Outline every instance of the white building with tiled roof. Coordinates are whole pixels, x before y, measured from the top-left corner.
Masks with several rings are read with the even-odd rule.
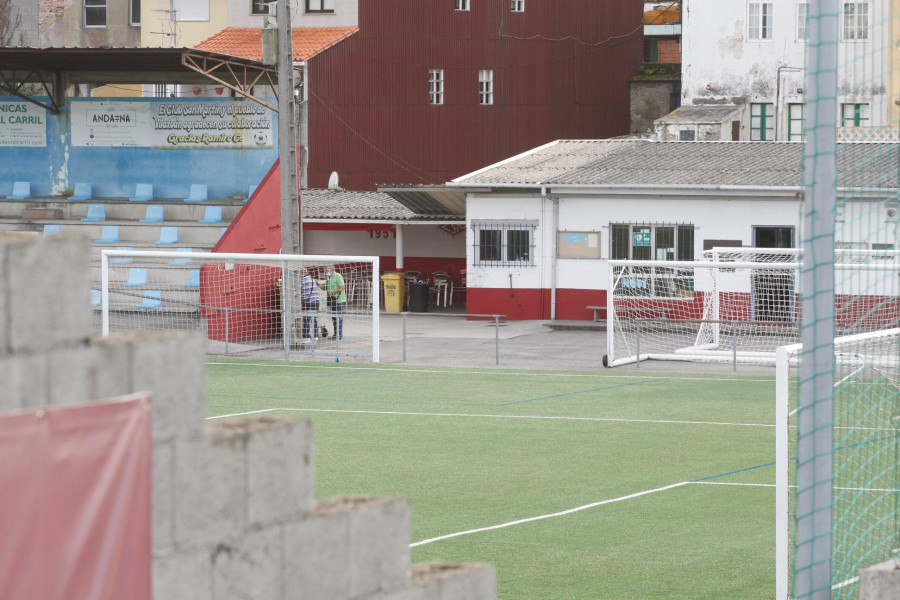
[[[642,140],[556,141],[451,181],[448,186],[467,192],[467,312],[483,314],[504,314],[517,319],[591,319],[594,313],[586,306],[605,306],[609,259],[697,260],[705,249],[718,246],[797,247],[799,238],[802,144],[722,142],[657,142]],[[891,143],[841,144],[838,151],[840,211],[836,240],[841,247],[887,249],[900,247],[896,217],[898,182],[898,143]],[[843,215],[849,224],[866,215],[866,228],[842,228]],[[870,188],[870,181],[881,181],[877,189]]]

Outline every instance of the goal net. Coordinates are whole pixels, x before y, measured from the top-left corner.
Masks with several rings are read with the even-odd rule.
[[[99,325],[102,334],[124,330],[200,329],[206,331],[208,354],[213,355],[271,358],[288,358],[294,355],[305,356],[352,357],[379,362],[378,334],[379,288],[376,276],[379,268],[377,257],[244,254],[118,250],[101,251],[100,264],[94,269],[93,302],[100,316]],[[343,279],[343,298],[339,293],[332,302],[326,293],[328,267],[333,267],[337,277]]]
[[[603,364],[611,367],[649,359],[774,364],[776,347],[798,342],[801,302],[798,288],[799,258],[797,249],[743,248],[715,248],[704,253],[701,261],[656,261],[610,260],[610,288],[607,293],[607,353]],[[871,271],[883,274],[879,286],[868,285],[864,291],[857,289],[852,279],[843,279],[836,295],[836,326],[841,334],[882,329],[898,322],[900,315],[897,274],[900,269],[897,250],[838,250],[836,269],[848,271]]]
[[[832,598],[855,598],[858,573],[862,569],[892,559],[900,543],[900,468],[900,328],[840,337],[834,339],[834,400],[832,466]],[[776,379],[776,598],[789,599],[793,573],[795,497],[797,490],[795,475],[797,429],[803,419],[810,420],[813,416],[798,409],[798,375],[801,360],[805,359],[802,344],[780,347],[777,352]]]

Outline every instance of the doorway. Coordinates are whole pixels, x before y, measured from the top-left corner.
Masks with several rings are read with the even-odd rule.
[[[751,279],[752,317],[753,321],[766,321],[782,323],[795,322],[795,307],[796,303],[795,274],[794,269],[766,269],[768,270],[753,273]],[[786,226],[753,226],[753,246],[757,248],[794,248],[795,227]]]

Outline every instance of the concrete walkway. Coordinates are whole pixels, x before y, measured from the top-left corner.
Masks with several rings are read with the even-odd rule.
[[[596,371],[606,373],[625,372],[763,375],[774,376],[774,367],[738,364],[736,373],[732,364],[696,363],[677,361],[645,361],[639,366],[629,365],[608,369],[602,366],[602,358],[606,353],[606,324],[587,321],[508,321],[495,325],[493,320],[470,320],[459,314],[437,313],[409,313],[405,315],[406,339],[406,361],[403,360],[403,337],[404,317],[403,313],[382,313],[380,317],[381,363],[426,366],[513,369]]]

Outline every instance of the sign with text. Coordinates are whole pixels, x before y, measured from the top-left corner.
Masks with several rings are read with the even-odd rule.
[[[20,101],[1,101],[0,106],[0,146],[47,147],[47,128],[46,109],[28,102]]]
[[[72,144],[76,146],[136,146],[162,149],[181,148],[193,149],[206,148],[232,149],[273,148],[274,127],[273,110],[255,102],[235,99],[203,101],[168,99],[160,99],[147,102],[108,101],[80,102],[72,103]]]

